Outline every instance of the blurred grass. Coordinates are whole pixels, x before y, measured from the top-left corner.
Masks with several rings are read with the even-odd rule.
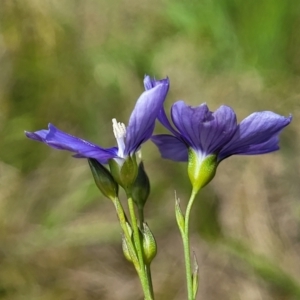
[[[300,282],[299,231],[300,210],[299,199],[299,149],[300,139],[298,127],[300,92],[300,5],[297,1],[265,0],[261,1],[209,0],[183,2],[178,0],[150,1],[72,1],[2,0],[0,13],[0,299],[141,299],[139,284],[132,269],[121,256],[120,237],[112,205],[101,196],[94,185],[86,161],[72,159],[69,153],[60,152],[26,139],[23,132],[46,128],[49,121],[65,131],[108,147],[115,143],[111,128],[111,119],[115,117],[126,123],[137,98],[143,90],[142,81],[145,72],[158,78],[168,75],[171,81],[171,88],[166,104],[167,110],[175,100],[184,99],[193,106],[206,101],[212,110],[224,103],[233,106],[240,120],[252,112],[260,110],[272,110],[284,115],[293,114],[294,120],[281,137],[282,150],[274,154],[258,157],[233,157],[222,163],[214,180],[201,194],[193,212],[192,237],[194,250],[199,260],[201,281],[198,299],[259,299],[268,300],[299,299]],[[143,154],[152,185],[152,195],[147,206],[146,215],[158,241],[159,253],[153,265],[154,283],[159,299],[183,299],[185,294],[184,279],[180,271],[183,265],[180,241],[174,220],[173,201],[175,188],[184,205],[190,190],[185,165],[161,160],[155,147],[148,142],[143,149]]]

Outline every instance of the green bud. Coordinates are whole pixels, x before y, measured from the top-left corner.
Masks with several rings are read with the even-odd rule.
[[[132,237],[132,233],[133,233],[131,225],[126,221],[126,226],[130,237]]]
[[[188,172],[189,177],[193,188],[194,192],[197,192],[211,181],[215,175],[218,164],[217,159],[217,155],[210,155],[204,158],[199,157],[195,151],[191,149],[189,149]]]
[[[110,172],[101,164],[95,159],[88,158],[88,162],[91,170],[96,184],[99,189],[103,194],[106,197],[113,200],[118,194],[118,185],[115,181]]]
[[[180,207],[180,202],[179,197],[178,199],[175,193],[175,211],[176,219],[180,232],[183,233],[185,229],[185,219]]]
[[[144,257],[145,263],[149,265],[157,254],[157,247],[155,239],[150,229],[146,223],[143,223],[143,247]]]
[[[128,261],[134,263],[132,264],[137,265],[139,264],[137,254],[136,256],[135,249],[134,249],[128,245],[128,241],[126,238],[125,234],[123,234],[122,237],[122,247],[123,253],[125,257]],[[126,221],[126,225],[128,232],[129,236],[131,240],[130,242],[132,242],[132,233],[133,235],[132,229],[129,223],[127,222]]]
[[[113,159],[109,160],[109,164],[112,176],[125,190],[126,191],[130,190],[137,176],[138,170],[136,159],[135,155],[131,156],[129,156],[124,160],[123,164],[119,164],[116,160]]]
[[[131,257],[129,249],[127,243],[126,239],[124,235],[122,235],[122,247],[123,253],[126,259],[130,262],[132,262],[132,257]]]
[[[132,187],[132,196],[133,200],[139,209],[143,209],[146,202],[148,198],[150,191],[150,184],[149,179],[144,169],[144,165],[142,161],[138,167],[138,173],[135,181]]]

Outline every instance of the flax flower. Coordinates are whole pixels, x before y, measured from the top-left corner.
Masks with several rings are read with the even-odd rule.
[[[71,135],[60,130],[50,123],[47,130],[41,130],[33,132],[25,132],[26,136],[31,139],[42,142],[55,149],[66,150],[74,153],[74,157],[79,158],[90,158],[95,159],[102,164],[107,164],[109,160],[113,159],[120,165],[129,157],[133,155],[139,150],[140,146],[150,138],[153,132],[157,116],[162,107],[169,88],[169,79],[155,80],[146,75],[144,79],[145,92],[143,92],[137,101],[134,109],[129,119],[128,127],[126,128],[124,124],[119,123],[113,118],[113,129],[117,142],[118,147],[103,148],[93,143]]]
[[[210,166],[206,164],[205,169],[211,168],[211,175],[200,184],[201,187],[209,182],[212,178],[218,164],[223,160],[233,155],[254,155],[267,153],[275,151],[279,149],[279,134],[283,128],[287,126],[291,121],[291,116],[287,117],[282,116],[270,111],[256,112],[250,115],[239,123],[238,125],[235,112],[228,106],[223,105],[214,112],[211,112],[206,104],[195,107],[188,106],[182,100],[174,103],[171,109],[171,117],[174,127],[170,123],[163,108],[159,113],[158,120],[169,130],[171,134],[153,135],[152,140],[158,148],[162,157],[168,159],[176,161],[190,161],[192,169],[189,172],[193,173],[192,177],[200,177],[201,169],[204,161],[210,158]]]

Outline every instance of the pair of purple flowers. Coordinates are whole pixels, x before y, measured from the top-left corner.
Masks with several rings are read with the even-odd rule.
[[[56,149],[67,150],[74,153],[74,157],[81,158],[92,158],[103,164],[107,164],[112,158],[121,166],[128,157],[134,156],[143,143],[150,139],[156,144],[163,158],[178,161],[188,161],[191,150],[200,162],[213,155],[217,164],[226,158],[236,154],[245,155],[254,155],[272,152],[279,149],[279,132],[291,122],[292,116],[285,117],[269,111],[257,112],[250,115],[238,125],[235,113],[232,108],[222,105],[215,112],[211,112],[206,104],[195,107],[188,106],[182,101],[175,102],[171,109],[171,117],[174,127],[169,121],[164,110],[163,105],[169,89],[169,79],[155,80],[146,75],[144,81],[145,91],[140,96],[130,117],[127,128],[122,124],[113,119],[113,129],[117,142],[118,147],[104,148],[87,141],[68,134],[58,129],[54,125],[49,124],[48,130],[41,130],[34,132],[24,132],[28,138],[42,142]],[[161,134],[152,136],[157,118],[171,134]]]

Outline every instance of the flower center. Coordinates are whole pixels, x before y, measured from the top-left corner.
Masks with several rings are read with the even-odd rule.
[[[124,123],[119,122],[114,118],[113,120],[112,118],[113,129],[114,135],[117,141],[118,147],[118,156],[124,158],[125,143],[126,133],[126,127]]]

